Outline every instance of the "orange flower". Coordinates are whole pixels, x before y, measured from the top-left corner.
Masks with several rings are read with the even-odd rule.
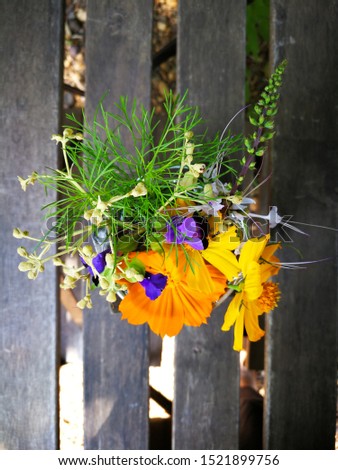
[[[133,257],[144,263],[145,271],[153,274],[160,273],[167,277],[167,283],[162,292],[155,300],[151,300],[145,295],[145,290],[140,283],[128,284],[128,293],[120,304],[119,308],[122,313],[122,318],[134,325],[148,323],[152,331],[161,336],[173,336],[178,334],[184,325],[191,326],[199,326],[206,322],[212,310],[214,302],[224,293],[226,285],[226,278],[216,268],[206,265],[200,253],[196,250],[190,250],[188,258],[182,246],[171,247],[165,246],[164,255],[154,251],[136,253]]]

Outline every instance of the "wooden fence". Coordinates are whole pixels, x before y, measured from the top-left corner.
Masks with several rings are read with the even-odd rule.
[[[59,0],[0,0],[1,13],[0,42],[1,243],[0,386],[0,449],[57,449],[59,444],[58,415],[59,325],[58,279],[56,269],[50,266],[34,283],[18,272],[17,240],[12,238],[12,227],[19,226],[37,233],[42,223],[36,209],[46,201],[45,195],[37,190],[28,191],[24,198],[16,177],[57,165],[59,157],[55,144],[50,142],[51,133],[59,132],[62,113],[63,2]],[[336,227],[338,69],[337,64],[338,22],[338,2],[334,0],[271,0],[271,65],[287,57],[288,63],[277,122],[277,132],[272,148],[273,179],[272,200],[283,214],[292,214],[295,220],[330,227]],[[306,259],[333,258],[328,262],[316,264],[306,270],[281,273],[280,280],[283,300],[269,320],[265,342],[265,376],[264,448],[269,449],[333,449],[335,445],[336,405],[336,304],[335,231],[306,226],[309,237],[294,236]],[[84,361],[85,449],[148,449],[148,410],[148,328],[130,326],[111,313],[105,300],[96,298],[93,311],[84,313]],[[238,449],[239,377],[238,354],[233,351],[231,336],[220,332],[223,311],[218,311],[207,326],[199,329],[187,328],[177,337],[172,442],[172,449]],[[177,50],[178,91],[189,89],[189,102],[199,105],[208,122],[209,132],[213,134],[243,106],[246,63],[245,40],[246,0],[179,0]],[[86,112],[91,116],[100,97],[109,89],[112,103],[124,94],[150,104],[151,68],[152,0],[88,0],[86,35]],[[235,130],[241,130],[245,123],[239,117]]]

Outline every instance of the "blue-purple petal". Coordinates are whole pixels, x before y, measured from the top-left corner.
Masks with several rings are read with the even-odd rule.
[[[106,265],[106,261],[105,259],[108,252],[110,252],[110,250],[106,250],[98,254],[94,257],[92,261],[93,265],[98,273],[100,273],[104,271]]]
[[[93,258],[92,262],[94,267],[98,274],[104,271],[106,264],[106,255],[112,250],[108,249],[99,253]],[[91,276],[95,276],[97,274],[94,274],[92,268],[86,263],[82,257],[80,257],[81,261],[88,271]]]
[[[195,216],[186,218],[178,217],[173,217],[170,224],[167,225],[167,230],[165,237],[167,243],[173,243],[180,244],[185,243],[189,245],[193,248],[197,250],[202,250],[206,248],[207,238],[207,228],[204,219],[200,217]]]
[[[145,291],[146,296],[151,300],[156,300],[161,294],[167,283],[167,276],[160,273],[154,274],[146,272],[145,277],[140,283],[143,287]]]

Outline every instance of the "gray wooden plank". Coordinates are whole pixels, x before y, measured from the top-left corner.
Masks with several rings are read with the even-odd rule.
[[[53,193],[46,196],[42,187],[30,187],[23,194],[16,175],[26,176],[34,171],[44,171],[46,166],[57,167],[58,149],[50,139],[52,134],[59,131],[62,76],[61,72],[63,43],[63,18],[62,3],[57,0],[40,1],[34,0],[28,4],[19,0],[7,1],[1,0],[0,57],[0,91],[1,201],[1,265],[0,368],[1,372],[0,391],[0,449],[56,449],[58,445],[57,319],[58,315],[57,294],[57,274],[54,266],[48,266],[43,274],[34,281],[28,280],[25,274],[18,271],[17,266],[22,259],[16,252],[18,246],[25,244],[28,250],[34,247],[12,237],[12,229],[17,226],[39,236],[42,226],[41,206],[56,197]]]
[[[239,367],[238,354],[232,350],[233,339],[231,335],[220,331],[225,310],[224,306],[214,311],[208,324],[198,329],[186,327],[176,339],[176,369],[174,408],[174,425],[173,448],[178,449],[238,449],[239,383]],[[217,131],[221,132],[229,120],[244,104],[245,50],[245,1],[228,1],[182,0],[179,4],[178,33],[178,90],[182,94],[189,89],[188,103],[199,106],[203,117],[205,117],[209,135],[213,136]],[[232,128],[237,131],[243,131],[243,116],[240,116]]]
[[[272,15],[273,58],[275,65],[286,57],[288,65],[282,92],[280,111],[277,121],[277,134],[273,143],[273,200],[278,206],[282,214],[292,214],[295,221],[337,228],[337,200],[335,192],[337,188],[337,106],[338,102],[337,35],[338,7],[336,1],[319,2],[314,0],[294,2],[272,0]],[[331,257],[328,262],[313,265],[302,271],[282,271],[279,277],[283,296],[278,309],[270,316],[269,332],[267,344],[267,372],[266,431],[265,435],[266,447],[270,449],[335,449],[336,397],[336,366],[337,300],[335,259],[336,255],[336,235],[333,231],[305,226],[297,226],[309,233],[310,237],[299,236],[290,232],[292,239],[282,254],[284,261],[297,259],[297,253],[291,248],[296,247],[300,249],[305,260]]]
[[[112,315],[109,305],[103,297],[95,296],[93,311],[85,312],[84,319],[85,448],[90,449],[148,449],[148,330],[146,326],[135,327],[120,319],[120,314]],[[89,0],[87,13],[86,52],[87,71],[86,80],[86,111],[89,116],[93,116],[95,108],[105,92],[110,91],[104,104],[118,102],[121,95],[126,95],[131,99],[136,98],[148,108],[150,101],[152,5],[151,0],[145,0],[135,5],[135,1],[101,0]]]

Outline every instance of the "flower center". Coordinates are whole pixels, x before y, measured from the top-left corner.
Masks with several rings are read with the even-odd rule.
[[[263,284],[263,291],[261,295],[258,300],[259,303],[264,312],[268,312],[274,309],[278,304],[281,294],[279,287],[277,283],[269,282],[267,282]]]
[[[228,287],[238,292],[240,292],[243,290],[244,284],[244,276],[242,272],[241,272],[237,275],[239,276],[234,277],[231,282],[228,282]]]

